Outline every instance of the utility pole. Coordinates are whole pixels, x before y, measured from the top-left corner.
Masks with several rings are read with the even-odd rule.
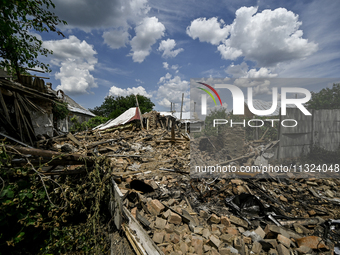
[[[180,116],[180,120],[182,120],[182,116],[183,104],[184,97],[184,93],[182,93],[182,97],[181,108]]]

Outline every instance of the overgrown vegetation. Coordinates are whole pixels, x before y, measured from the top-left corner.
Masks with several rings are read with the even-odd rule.
[[[97,157],[94,167],[85,171],[81,174],[67,175],[61,175],[54,180],[41,174],[41,167],[34,170],[33,166],[28,162],[25,167],[17,168],[12,168],[10,162],[11,158],[1,143],[0,148],[0,175],[1,179],[0,208],[0,254],[72,254],[76,252],[90,254],[107,254],[109,250],[108,223],[111,217],[108,211],[110,178],[111,174],[109,167],[105,160]]]
[[[278,139],[278,134],[280,123],[277,119],[279,119],[279,116],[272,116],[274,117],[268,116],[255,116],[254,119],[262,120],[264,124],[260,127],[254,128],[256,127],[251,127],[247,125],[246,126],[245,128],[246,140],[259,140],[264,134],[266,135],[262,138],[265,140],[270,141],[274,141]],[[261,122],[259,121],[258,120],[256,124],[255,121],[251,122],[251,125],[256,125],[260,126]],[[275,121],[264,121],[267,119],[275,119],[277,120]],[[246,119],[246,123],[247,122],[251,119]]]
[[[302,159],[307,162],[313,161],[313,164],[339,164],[340,162],[340,144],[339,147],[336,151],[329,151],[325,149],[318,146],[314,145],[311,149],[310,153],[305,157]]]
[[[338,84],[333,84],[333,88],[325,88],[320,91],[316,93],[315,92],[311,92],[312,96],[310,101],[306,103],[309,109],[340,109],[340,83],[336,83]]]
[[[226,125],[219,125],[219,127],[213,127],[213,123],[214,119],[227,119],[230,114],[226,111],[228,109],[221,107],[223,108],[215,109],[211,110],[209,114],[206,116],[205,123],[205,128],[203,131],[203,133],[207,136],[217,136],[219,132],[220,133],[224,131],[226,127]]]
[[[52,109],[53,117],[55,121],[60,120],[62,120],[68,117],[69,112],[68,105],[66,102],[57,102],[59,103],[53,102],[52,107]]]
[[[92,129],[92,128],[96,127],[101,124],[106,122],[110,119],[109,118],[100,116],[97,116],[92,118],[88,121],[87,122],[79,123],[78,119],[75,115],[72,119],[71,117],[72,126],[70,129],[71,132],[78,132]]]
[[[108,117],[109,119],[113,119],[117,117],[123,113],[127,110],[132,107],[136,107],[136,100],[135,95],[130,95],[124,97],[120,96],[114,97],[116,96],[107,96],[101,106],[96,107],[93,109],[88,109],[93,113],[98,116]],[[148,112],[152,110],[155,105],[151,101],[150,99],[146,97],[141,95],[137,95],[139,106],[142,113]]]

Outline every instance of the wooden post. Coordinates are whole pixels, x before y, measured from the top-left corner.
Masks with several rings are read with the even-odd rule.
[[[142,129],[144,129],[143,122],[143,120],[139,105],[137,97],[137,95],[135,95],[136,100],[138,109],[139,112],[141,125]]]
[[[182,93],[182,97],[181,108],[180,116],[180,120],[182,120],[182,116],[183,104],[184,97],[184,93]]]
[[[176,121],[172,120],[171,123],[171,127],[172,125],[171,130],[171,141],[174,142],[175,142],[175,132],[174,127],[175,129],[175,123],[174,122]]]

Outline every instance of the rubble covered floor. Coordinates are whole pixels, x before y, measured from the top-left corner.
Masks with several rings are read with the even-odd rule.
[[[199,179],[190,177],[190,139],[177,129],[176,133],[160,128],[141,130],[133,125],[127,125],[110,130],[94,133],[86,132],[40,141],[41,148],[62,152],[66,155],[82,155],[82,157],[106,157],[110,162],[110,167],[102,171],[112,171],[112,178],[122,194],[122,205],[127,209],[157,246],[160,252],[167,254],[239,254],[243,255],[256,254],[284,255],[295,254],[332,254],[338,250],[340,238],[340,181],[336,179],[296,178],[278,178],[272,175],[267,178],[236,179],[232,178]],[[43,169],[46,174],[61,174],[64,170],[69,174],[77,168],[71,165],[67,169],[63,168]],[[123,230],[126,232],[128,217],[123,214],[122,219]],[[247,149],[239,145],[237,150],[243,152]]]

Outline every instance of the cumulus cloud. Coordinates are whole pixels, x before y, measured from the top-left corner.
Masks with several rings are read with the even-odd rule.
[[[187,34],[194,39],[199,38],[200,41],[207,42],[218,46],[217,48],[223,58],[229,60],[234,60],[240,57],[245,57],[245,59],[257,62],[258,66],[271,67],[275,66],[279,63],[299,59],[303,59],[317,51],[318,45],[303,38],[303,31],[298,29],[303,24],[299,20],[299,16],[284,8],[278,8],[274,10],[264,10],[259,14],[257,7],[241,7],[236,12],[236,17],[231,25],[224,25],[223,21],[218,22],[216,17],[210,19],[200,18],[193,21],[187,29]]]
[[[105,0],[97,1],[89,0],[75,1],[55,0],[54,3],[56,5],[55,12],[58,17],[68,22],[67,29],[78,28],[84,30],[85,32],[89,32],[93,29],[102,29],[114,27],[119,28],[117,27],[129,28],[129,21],[137,22],[148,12],[150,8],[147,3],[147,0]]]
[[[240,65],[236,65],[232,64],[224,71],[229,74],[234,78],[272,78],[277,76],[278,75],[274,73],[273,74],[271,69],[263,67],[257,70],[256,68],[248,70],[249,69],[248,65],[244,62],[243,61]]]
[[[171,69],[176,70],[179,68],[179,65],[173,65],[172,64]]]
[[[219,22],[216,17],[214,17],[207,20],[205,19],[207,18],[199,18],[192,21],[190,26],[187,27],[186,32],[188,35],[194,39],[198,38],[201,42],[206,42],[210,43],[214,45],[217,45],[229,36],[230,26],[225,25],[224,21],[221,18]]]
[[[182,98],[182,93],[184,93],[184,100],[183,107],[184,111],[188,111],[190,109],[189,106],[190,101],[189,96],[189,92],[190,84],[187,80],[183,80],[178,76],[174,76],[172,79],[172,77],[168,72],[166,75],[160,78],[160,82],[161,84],[157,90],[157,94],[158,104],[164,107],[169,107],[171,103],[175,103],[178,107],[180,107]],[[179,108],[176,109],[179,110]]]
[[[108,45],[110,48],[114,49],[118,49],[122,47],[125,47],[129,40],[129,34],[127,31],[121,30],[111,30],[103,33],[104,43]]]
[[[143,81],[139,79],[135,79],[136,82],[141,84],[145,83]]]
[[[158,83],[162,83],[163,82],[167,79],[169,79],[173,76],[169,73],[168,72],[165,76],[161,77]]]
[[[91,88],[95,88],[98,86],[93,75],[89,72],[94,70],[95,65],[98,59],[94,56],[98,53],[92,48],[94,47],[85,41],[81,41],[75,36],[69,36],[69,38],[55,41],[56,40],[47,41],[43,42],[43,47],[47,48],[53,51],[51,63],[56,66],[60,66],[60,71],[55,74],[55,78],[60,80],[61,84],[57,86],[57,90],[61,89],[66,93],[72,95],[83,94],[88,93]]]
[[[160,44],[159,45],[158,51],[163,51],[162,57],[166,58],[170,57],[171,58],[177,57],[176,56],[185,49],[181,48],[174,50],[176,43],[174,39],[168,39],[166,40],[162,40]]]
[[[266,78],[258,79],[251,79],[239,78],[234,81],[234,85],[241,87],[252,87],[253,89],[253,96],[257,95],[272,94],[272,88],[270,87],[271,83],[270,80],[264,79]]]
[[[302,38],[303,32],[299,28],[302,23],[298,20],[299,16],[283,8],[278,8],[274,10],[265,10],[257,14],[257,8],[253,7],[242,7],[236,11],[236,17],[231,26],[230,37],[217,47],[223,58],[232,60],[242,56],[250,60],[255,61],[260,65],[265,67],[274,66],[278,63],[291,60],[304,58],[317,51],[317,44],[310,42],[306,39]]]
[[[141,86],[129,88],[124,89],[114,86],[112,86],[109,91],[109,95],[112,96],[127,96],[132,94],[136,95],[137,94],[142,95],[149,98],[153,96],[152,95],[147,93],[144,87]]]
[[[145,17],[139,25],[135,27],[136,36],[132,39],[130,43],[132,48],[131,51],[130,56],[132,56],[134,62],[139,62],[139,63],[143,62],[146,57],[150,54],[151,50],[151,46],[156,43],[157,40],[164,36],[165,26],[155,17]]]
[[[163,62],[163,68],[168,69],[169,69],[169,64],[167,62]]]

